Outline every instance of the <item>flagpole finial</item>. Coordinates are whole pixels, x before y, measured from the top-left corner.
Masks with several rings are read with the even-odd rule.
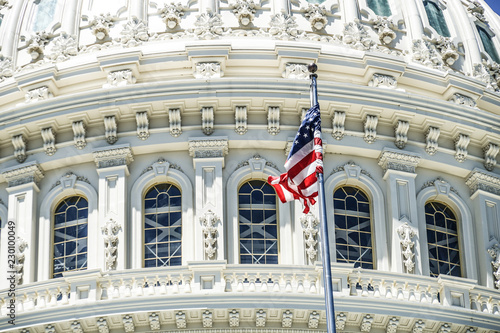
[[[308,70],[310,73],[314,73],[316,72],[318,67],[317,66],[315,63],[312,63],[307,66]]]

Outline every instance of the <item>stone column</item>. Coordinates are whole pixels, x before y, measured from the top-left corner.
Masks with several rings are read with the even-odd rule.
[[[344,23],[348,23],[353,22],[357,19],[359,19],[359,12],[357,0],[342,0],[341,8],[343,17]]]
[[[225,156],[228,152],[228,141],[227,137],[211,137],[210,139],[202,138],[190,138],[188,143],[189,145],[189,153],[193,158],[193,163],[195,170],[195,222],[193,231],[194,233],[194,260],[224,260],[225,249],[224,218],[224,197],[222,173],[222,169],[224,168]],[[208,237],[212,237],[211,240],[215,240],[211,246],[205,247],[205,241]],[[207,226],[213,228],[211,233],[208,233]],[[211,256],[209,253],[210,249],[215,250]]]
[[[127,268],[127,258],[129,254],[127,252],[127,236],[129,227],[127,223],[127,194],[128,190],[127,185],[127,178],[129,175],[128,164],[133,161],[132,151],[129,145],[123,145],[110,148],[97,149],[93,151],[94,158],[97,168],[97,172],[99,176],[99,198],[98,207],[99,227],[101,230],[102,239],[97,240],[97,245],[98,252],[103,254],[97,266],[103,270],[121,270]]]
[[[0,275],[0,289],[7,287],[7,282],[8,271],[17,270],[17,284],[26,284],[35,282],[35,272],[38,235],[36,222],[37,212],[37,193],[39,192],[38,183],[44,176],[43,171],[36,161],[22,165],[6,169],[2,173],[8,183],[7,191],[9,195],[8,200],[8,221],[13,221],[15,225],[16,250],[15,248],[16,263],[19,265],[16,270],[9,266],[7,261],[8,247],[8,228],[2,229],[1,254],[2,252]]]
[[[409,0],[400,0],[403,10],[404,21],[405,21],[407,28],[407,32],[409,39],[410,46],[414,40],[422,39],[424,33],[421,16],[420,15],[415,1],[413,0],[407,1]]]
[[[496,265],[495,262],[500,263],[500,180],[499,175],[476,168],[468,175],[466,182],[471,192],[471,199],[473,203],[474,220],[476,224],[475,229],[477,233],[475,242],[478,252],[479,283],[490,288],[500,288],[500,279],[497,280],[494,275],[495,271],[500,273],[500,265]]]
[[[62,18],[61,31],[66,33],[71,36],[77,34],[78,25],[79,21],[74,19],[81,16],[78,13],[78,0],[66,0],[64,7],[64,14]]]
[[[146,18],[147,6],[146,8],[147,1],[139,0],[134,0],[130,1],[130,8],[129,15],[130,15],[129,19],[132,19],[132,17],[136,17],[140,20],[145,20]]]
[[[402,153],[398,151],[386,148],[382,151],[378,162],[384,171],[384,179],[387,183],[387,198],[388,228],[387,233],[390,246],[391,260],[391,270],[400,273],[406,273],[421,274],[422,270],[421,263],[416,253],[420,253],[419,243],[415,241],[418,239],[418,224],[415,181],[416,175],[415,170],[421,159],[420,155],[406,152]]]
[[[24,6],[24,1],[15,1],[9,3],[12,4],[12,8],[9,11],[7,16],[6,14],[7,20],[2,24],[5,24],[5,30],[13,33],[6,34],[2,47],[2,54],[6,57],[13,57],[19,41],[19,26],[20,28],[19,22],[20,14]]]
[[[201,0],[200,3],[200,13],[205,13],[208,11],[210,11],[214,13],[218,13],[218,1],[214,0]]]

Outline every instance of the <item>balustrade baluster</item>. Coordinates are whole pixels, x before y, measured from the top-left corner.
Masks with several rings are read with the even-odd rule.
[[[138,279],[134,279],[133,286],[133,288],[135,296],[143,296],[144,294],[143,287],[145,280],[144,278],[136,278]]]

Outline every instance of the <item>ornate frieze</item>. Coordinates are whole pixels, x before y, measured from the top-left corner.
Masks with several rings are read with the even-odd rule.
[[[285,13],[279,13],[272,16],[270,23],[269,33],[272,37],[276,39],[287,40],[292,40],[299,36],[302,32],[297,29],[298,25],[295,21],[295,17]]]
[[[190,156],[197,158],[212,157],[224,157],[228,152],[228,142],[227,137],[223,139],[219,139],[209,140],[211,139],[203,140],[204,139],[198,140],[189,140],[188,142],[189,148],[189,152]]]
[[[33,182],[33,183],[38,184],[39,182],[44,176],[43,170],[41,168],[36,162],[31,162],[20,167],[10,168],[2,172],[2,174],[7,181],[9,187],[25,184]]]
[[[202,314],[202,324],[204,328],[211,328],[213,324],[213,314],[209,310],[205,310]]]
[[[364,137],[364,141],[371,144],[371,143],[375,143],[377,134],[376,130],[378,122],[378,116],[374,115],[367,115],[364,122],[364,133],[365,131]]]
[[[83,121],[76,121],[72,123],[72,127],[74,134],[74,144],[77,149],[84,149],[87,144],[85,136],[86,134],[86,129]]]
[[[72,35],[62,32],[59,36],[55,37],[50,44],[50,51],[48,57],[53,61],[64,61],[69,59],[69,58],[78,54],[78,44],[76,38],[76,36]]]
[[[127,23],[123,25],[123,29],[121,32],[122,37],[120,39],[121,44],[126,47],[133,47],[139,45],[143,42],[149,40],[147,21],[141,20],[136,17],[132,17]]]
[[[101,229],[103,235],[105,247],[105,252],[106,270],[112,270],[116,269],[116,265],[118,252],[118,242],[119,240],[118,233],[122,228],[121,224],[117,222],[110,218]]]
[[[200,217],[200,221],[202,225],[202,230],[204,237],[204,250],[207,258],[212,259],[216,257],[217,247],[216,242],[217,244],[217,229],[216,225],[220,220],[215,213],[209,210]]]
[[[304,80],[309,79],[309,73],[306,64],[292,63],[287,63],[283,72],[282,75],[283,78],[299,80]]]
[[[19,285],[23,283],[24,267],[25,254],[24,252],[28,246],[28,243],[22,238],[17,236],[15,244],[16,245],[15,254],[15,263],[14,267],[16,272],[15,278],[16,276],[16,284]]]
[[[74,333],[84,333],[83,329],[80,322],[76,321],[73,321],[71,324],[71,332]]]
[[[402,247],[402,255],[404,259],[403,262],[405,269],[407,273],[412,273],[415,265],[413,249],[415,243],[412,239],[417,235],[411,226],[406,222],[398,227],[397,232],[400,238],[400,243]]]
[[[386,333],[396,333],[399,325],[399,319],[395,317],[392,317],[388,322],[386,328]]]
[[[103,88],[109,88],[126,86],[132,84],[136,83],[136,79],[133,74],[134,73],[130,70],[121,70],[117,71],[113,71],[108,73],[107,78],[107,83],[103,85]]]
[[[11,77],[13,74],[13,67],[12,58],[10,57],[6,57],[1,54],[0,55],[0,82],[1,82],[6,78]]]
[[[105,116],[104,119],[105,132],[105,136],[107,143],[111,145],[117,142],[118,138],[117,137],[117,126],[116,117],[114,116]]]
[[[370,20],[370,22],[375,30],[376,30],[379,37],[380,42],[385,45],[388,45],[397,37],[395,32],[396,26],[393,21],[385,17],[377,16],[377,18],[373,20]]]
[[[332,138],[333,136],[336,140],[340,140],[344,137],[345,131],[345,125],[346,113],[342,111],[335,111],[332,120]]]
[[[232,309],[234,310],[229,311],[229,317],[228,315],[229,325],[231,327],[239,327],[239,322],[240,324],[239,317],[239,311],[235,310],[237,309]]]
[[[214,108],[212,107],[203,107],[201,110],[202,126],[202,130],[205,135],[211,135],[214,131],[213,126],[214,128]]]
[[[251,0],[238,0],[232,4],[232,9],[234,13],[238,19],[239,23],[243,26],[248,26],[252,22],[254,18],[254,14],[256,13],[257,5]]]
[[[142,111],[144,112],[138,112],[136,113],[137,133],[137,137],[142,140],[144,140],[148,139],[150,135],[149,130],[149,122],[148,115],[146,111]]]
[[[96,324],[99,333],[109,333],[109,329],[107,321],[105,318],[102,317],[97,320]]]
[[[261,310],[256,311],[256,327],[265,327],[266,325],[267,314],[263,309],[259,309]]]
[[[345,23],[344,26],[343,35],[341,36],[342,42],[346,45],[351,47],[355,49],[365,51],[370,49],[374,44],[367,31],[365,27],[357,19],[353,22]]]
[[[455,140],[455,159],[459,162],[463,162],[467,159],[468,152],[467,148],[470,142],[470,138],[468,135],[459,133]]]
[[[221,66],[219,62],[198,62],[200,63],[196,63],[194,72],[193,74],[195,78],[200,79],[206,79],[219,78],[223,76],[223,71],[221,70]]]
[[[378,164],[383,168],[384,172],[390,169],[390,170],[405,171],[403,172],[415,173],[415,170],[421,160],[421,156],[407,153],[403,153],[389,150],[384,150],[381,154],[378,160]]]
[[[480,21],[484,23],[487,23],[486,17],[484,15],[484,9],[480,3],[478,1],[474,0],[474,1],[469,2],[467,9],[470,14]]]
[[[406,145],[408,138],[409,123],[408,121],[398,120],[398,122],[395,127],[395,143],[396,147],[400,149],[404,149]]]
[[[14,148],[14,156],[19,163],[23,163],[26,159],[27,157],[26,152],[26,148],[27,142],[23,134],[19,134],[12,137],[11,141]]]
[[[487,250],[488,254],[490,255],[493,260],[491,263],[493,267],[493,274],[495,281],[495,287],[500,290],[500,245],[496,242],[494,245]]]
[[[309,3],[307,8],[305,10],[305,16],[309,21],[313,30],[313,31],[317,31],[321,30],[326,26],[327,22],[327,11],[325,7],[318,4],[313,4]]]
[[[160,319],[158,315],[158,314],[153,312],[153,313],[150,314],[148,318],[149,320],[150,329],[153,330],[160,330],[161,326],[160,325]]]
[[[392,89],[396,89],[397,87],[397,81],[395,77],[390,75],[379,74],[375,73],[372,77],[368,84],[369,86],[376,87]]]
[[[275,135],[279,133],[280,131],[280,109],[279,107],[269,106],[268,109],[267,120],[268,118],[268,131],[271,135]]]
[[[364,316],[361,322],[360,328],[361,332],[370,332],[370,330],[371,330],[374,318],[369,314],[368,314]]]
[[[91,27],[92,35],[96,36],[97,40],[101,41],[109,37],[110,28],[114,25],[113,20],[114,22],[114,17],[109,14],[111,13],[106,13],[108,14],[101,14],[97,16],[94,17],[93,20],[89,22]]]
[[[429,41],[420,39],[418,40],[414,40],[412,46],[413,60],[424,65],[428,67],[435,68],[442,68],[443,62],[441,55],[437,50],[435,46]]]
[[[175,314],[176,326],[178,329],[182,329],[187,327],[186,314],[182,311],[180,311]]]
[[[425,327],[425,322],[422,320],[420,319],[415,322],[415,323],[412,330],[412,333],[422,333]]]
[[[43,86],[38,88],[32,89],[26,92],[25,97],[25,103],[32,103],[47,99],[53,96],[48,87],[47,86]]]
[[[337,314],[335,323],[336,327],[336,329],[340,331],[344,331],[347,320],[347,316],[342,312],[341,312]]]
[[[425,150],[429,155],[433,155],[437,152],[438,144],[438,139],[440,134],[440,130],[439,128],[430,126],[427,131],[426,134],[426,146]]]
[[[316,311],[312,311],[309,316],[308,323],[308,328],[310,329],[314,329],[318,328],[319,324],[320,314]]]
[[[129,315],[125,315],[122,319],[123,324],[125,332],[128,333],[135,332],[135,327],[132,316]]]
[[[304,236],[304,240],[306,248],[306,253],[308,260],[309,258],[310,263],[314,263],[317,257],[318,252],[316,246],[318,242],[317,237],[319,221],[313,214],[309,212],[308,214],[301,216],[300,221],[303,228]]]
[[[470,97],[457,93],[455,93],[448,101],[454,102],[455,104],[467,106],[472,107],[476,107],[476,102]]]
[[[484,164],[485,168],[489,171],[493,171],[494,168],[497,163],[496,158],[500,150],[498,145],[490,142],[488,144],[483,147],[484,157]]]
[[[469,175],[466,180],[466,184],[469,188],[472,196],[477,190],[482,190],[496,195],[500,195],[500,178],[496,175],[485,172],[478,169],[474,169]]]
[[[224,31],[223,26],[222,18],[220,14],[212,12],[211,10],[207,9],[207,12],[197,15],[197,18],[194,24],[195,24],[194,34],[200,39],[208,40],[210,39],[214,39],[221,36]]]
[[[111,148],[112,149],[106,148],[102,149],[94,150],[93,155],[97,168],[103,168],[130,164],[133,160],[132,152],[130,146],[119,146],[121,147]]]
[[[40,31],[35,33],[35,35],[32,35],[28,41],[27,42],[27,49],[26,47],[27,52],[31,57],[33,61],[35,61],[41,58],[44,54],[45,50],[45,46],[49,43],[50,39],[49,34],[44,31]]]
[[[247,131],[247,107],[245,106],[236,106],[235,109],[235,132],[241,135],[245,134]]]
[[[158,10],[163,21],[166,25],[167,29],[172,30],[179,26],[180,26],[181,19],[184,15],[184,8],[180,2],[176,4],[172,2],[172,3],[168,4],[164,4],[164,6]]]
[[[169,117],[170,133],[173,137],[177,137],[181,135],[182,134],[181,123],[181,116],[180,109],[176,108],[173,108],[169,109]]]
[[[291,328],[293,323],[293,315],[292,311],[288,310],[287,310],[283,312],[282,317],[282,327],[285,328]]]
[[[41,130],[41,134],[43,141],[43,148],[45,152],[48,156],[50,156],[54,155],[57,150],[55,146],[55,132],[52,127],[47,127],[49,128],[44,128]]]

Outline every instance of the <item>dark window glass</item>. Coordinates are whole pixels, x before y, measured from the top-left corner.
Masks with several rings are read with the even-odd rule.
[[[485,50],[495,62],[500,63],[500,58],[494,45],[493,41],[490,36],[486,31],[485,29],[479,26],[477,26],[478,31],[484,48]]]
[[[435,29],[437,33],[444,37],[450,37],[450,33],[447,26],[443,13],[436,3],[424,0],[424,5],[425,9],[428,19],[430,25]]]
[[[392,14],[391,11],[389,4],[387,0],[367,0],[367,4],[369,8],[373,10],[376,15],[389,17]]]

